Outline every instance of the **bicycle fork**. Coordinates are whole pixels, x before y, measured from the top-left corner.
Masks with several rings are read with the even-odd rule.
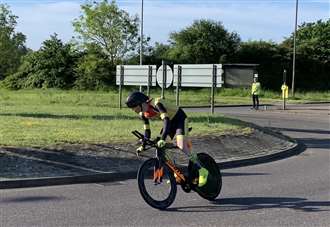
[[[153,174],[153,178],[154,184],[160,184],[162,181],[164,173],[164,170],[163,163],[160,162],[162,161],[158,159],[158,160],[155,165],[154,168]]]
[[[167,165],[173,174],[178,184],[182,184],[182,183],[186,182],[185,176],[183,175],[179,169],[175,166],[171,160],[165,160],[165,163],[164,163],[160,160],[158,160],[158,161],[154,167],[153,174],[153,178],[154,184],[158,184],[162,183],[163,178],[164,174],[164,169],[163,164]]]
[[[160,168],[154,167],[153,180],[155,184],[160,184],[162,181],[163,176],[164,172],[163,167],[158,167]]]

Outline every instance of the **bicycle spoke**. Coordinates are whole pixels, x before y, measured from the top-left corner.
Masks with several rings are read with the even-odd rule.
[[[171,187],[169,175],[168,171],[163,169],[157,169],[156,170],[154,166],[146,166],[146,167],[143,171],[145,188],[151,198],[157,201],[163,201],[167,199],[171,190]]]

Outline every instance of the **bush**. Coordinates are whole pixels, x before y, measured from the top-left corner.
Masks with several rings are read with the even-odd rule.
[[[115,80],[115,66],[110,65],[110,64],[106,57],[99,53],[95,52],[90,52],[80,58],[75,69],[75,75],[76,79],[74,83],[74,87],[81,90],[84,89],[92,90],[103,89],[110,86]]]
[[[17,89],[22,88],[68,88],[72,87],[74,81],[73,70],[75,63],[77,57],[70,44],[64,44],[58,39],[56,34],[49,40],[44,41],[42,48],[38,51],[29,53],[25,58],[24,56],[23,64],[19,67],[18,72],[9,76],[3,83],[5,87]]]

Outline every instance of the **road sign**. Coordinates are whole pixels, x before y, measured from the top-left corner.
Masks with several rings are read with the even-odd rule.
[[[167,88],[171,86],[173,81],[173,73],[171,67],[165,64],[166,72],[165,78],[164,76],[163,73],[163,65],[159,67],[157,71],[157,77],[156,75],[158,85],[161,87],[163,87],[163,77],[166,79],[165,80],[165,88]]]
[[[156,65],[117,65],[116,72],[116,85],[120,85],[121,72],[123,74],[122,83],[121,85],[143,86],[155,86],[156,86]]]
[[[211,87],[213,86],[214,76],[214,72],[215,74],[216,87],[221,87],[223,83],[223,81],[222,77],[224,70],[223,72],[222,65],[220,64],[183,64],[179,65],[174,65],[174,86],[177,86],[178,76],[181,72],[181,82],[180,86],[183,87]],[[179,66],[181,71],[179,74]]]

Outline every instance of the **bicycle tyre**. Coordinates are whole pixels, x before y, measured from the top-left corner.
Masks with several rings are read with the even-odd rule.
[[[159,162],[160,161],[156,158],[151,158],[147,160],[141,165],[141,166],[138,171],[138,175],[137,177],[139,190],[141,195],[145,202],[151,206],[151,207],[162,210],[167,208],[168,207],[174,202],[177,192],[177,186],[175,178],[171,170],[165,165],[163,166],[164,170],[164,174],[169,180],[170,185],[170,189],[167,197],[163,200],[158,200],[152,197],[152,195],[148,191],[145,184],[146,177],[151,168],[155,167]]]
[[[217,198],[221,191],[222,185],[222,176],[219,168],[217,164],[213,158],[209,155],[205,153],[198,153],[197,155],[201,165],[209,171],[209,175],[207,183],[204,186],[200,187],[197,186],[193,189],[203,198],[212,201]],[[192,162],[190,160],[189,164],[188,169],[190,175],[193,176],[198,176],[198,170]]]

